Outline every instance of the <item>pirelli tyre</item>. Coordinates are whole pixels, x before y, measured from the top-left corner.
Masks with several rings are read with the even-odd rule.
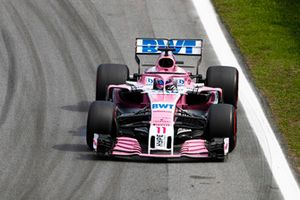
[[[212,66],[207,69],[205,85],[209,87],[214,87],[221,88],[223,92],[223,103],[230,104],[237,108],[238,94],[238,79],[238,71],[237,69],[233,67],[223,66]]]
[[[115,106],[112,102],[106,101],[94,101],[90,106],[88,114],[87,122],[86,141],[88,146],[92,151],[93,149],[93,143],[94,133],[115,135],[114,134],[115,129],[114,120]]]
[[[212,139],[213,138],[229,138],[229,152],[233,151],[236,145],[237,139],[236,135],[237,129],[237,121],[235,108],[232,105],[228,104],[212,104],[208,112],[207,124],[206,125],[204,133],[208,140]]]
[[[106,96],[107,90],[108,85],[113,84],[124,84],[129,78],[129,70],[127,66],[128,65],[114,64],[100,64],[97,70],[96,87],[96,100],[105,100]]]

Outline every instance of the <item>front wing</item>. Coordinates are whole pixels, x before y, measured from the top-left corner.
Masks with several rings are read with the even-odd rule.
[[[93,145],[95,152],[99,153],[104,156],[121,158],[130,157],[152,158],[155,159],[175,159],[177,160],[189,158],[190,159],[209,159],[224,160],[228,154],[229,148],[229,138],[214,138],[209,141],[201,139],[195,139],[187,140],[183,143],[171,153],[171,151],[153,151],[149,153],[144,151],[137,139],[129,137],[117,137],[114,142],[109,136],[105,136],[97,134],[94,134],[94,138]]]

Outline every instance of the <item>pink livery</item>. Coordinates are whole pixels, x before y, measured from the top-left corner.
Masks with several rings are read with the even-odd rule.
[[[223,81],[225,75],[232,76],[226,67],[210,70],[205,80],[198,72],[200,58],[196,67],[195,74],[189,71],[190,67],[184,65],[183,61],[176,61],[175,56],[202,56],[202,40],[182,40],[152,39],[136,39],[136,59],[139,65],[139,73],[124,82],[111,80],[107,85],[103,99],[98,98],[90,108],[87,129],[87,143],[91,142],[93,150],[104,156],[119,157],[128,157],[171,158],[183,158],[200,159],[207,158],[224,159],[234,148],[236,144],[236,118],[237,96],[231,96],[227,95],[227,88],[221,88],[230,84]],[[160,54],[155,64],[141,73],[141,65],[139,56]],[[99,73],[108,69],[100,65],[98,73],[97,81],[105,80],[108,78]],[[101,116],[101,113],[95,114],[95,109],[109,110],[110,116]],[[208,80],[211,76],[220,80],[212,81]],[[97,90],[100,91],[101,87],[97,85]],[[96,117],[98,117],[99,124],[97,125]],[[106,65],[112,68],[116,65]],[[109,121],[109,126],[104,121]],[[230,97],[227,103],[227,96]]]

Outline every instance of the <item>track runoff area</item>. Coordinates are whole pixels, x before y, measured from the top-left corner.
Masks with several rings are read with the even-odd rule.
[[[240,72],[239,81],[239,99],[245,111],[250,124],[257,138],[266,158],[275,180],[285,200],[300,199],[300,191],[296,179],[295,179],[279,143],[276,138],[275,134],[271,127],[254,91],[252,88],[236,58],[218,22],[217,15],[215,10],[210,0],[192,0],[197,12],[221,65],[235,66]]]

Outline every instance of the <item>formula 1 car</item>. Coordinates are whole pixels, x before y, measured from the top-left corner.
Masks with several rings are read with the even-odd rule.
[[[136,50],[135,57],[138,64],[138,72],[130,77],[128,66],[118,64],[101,64],[97,70],[96,93],[96,100],[90,106],[88,114],[86,140],[88,147],[103,156],[116,157],[144,157],[170,159],[175,158],[179,159],[183,158],[198,159],[210,158],[219,160],[223,160],[235,148],[237,139],[236,134],[237,130],[236,115],[238,96],[238,72],[235,67],[219,66],[212,66],[208,68],[205,80],[199,72],[202,55],[202,39],[165,39],[137,38],[136,43]],[[190,56],[198,58],[196,66],[189,66],[180,61],[176,60],[177,56]],[[155,65],[141,64],[140,57],[154,55],[159,55]],[[142,74],[140,68],[151,65]],[[192,74],[188,69],[197,70]]]

